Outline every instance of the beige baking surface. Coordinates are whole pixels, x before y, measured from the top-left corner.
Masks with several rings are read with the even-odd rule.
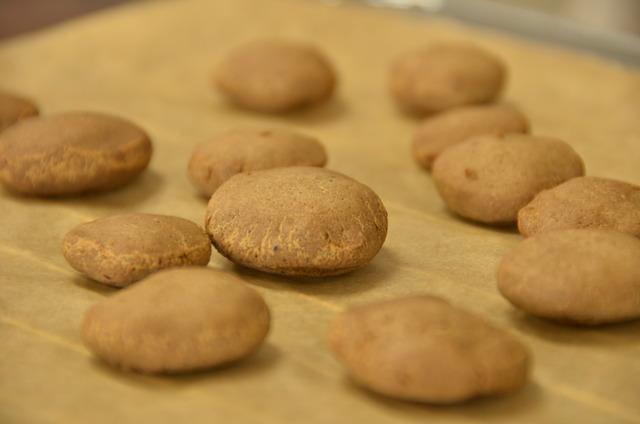
[[[501,254],[518,242],[519,236],[508,230],[497,231],[463,222],[445,213],[428,174],[417,168],[409,156],[409,138],[416,122],[397,113],[385,91],[385,72],[390,58],[400,51],[436,39],[471,39],[505,57],[512,75],[505,98],[518,103],[531,119],[535,132],[567,138],[584,157],[590,173],[640,182],[640,75],[608,62],[575,53],[555,50],[441,21],[432,21],[371,9],[329,6],[318,2],[288,0],[164,1],[130,5],[0,45],[0,85],[34,96],[47,113],[73,109],[96,109],[118,113],[140,123],[152,134],[156,150],[150,171],[133,185],[114,193],[67,200],[20,199],[0,194],[0,422],[5,423],[165,423],[186,422],[343,423],[436,422],[601,423],[640,422],[640,322],[591,330],[568,328],[521,316],[496,293],[494,271]],[[205,202],[196,197],[185,175],[186,162],[193,144],[235,124],[265,124],[292,125],[320,137],[329,148],[330,166],[371,185],[382,197],[389,211],[390,227],[386,246],[368,267],[343,277],[317,282],[297,282],[236,270],[216,253],[210,265],[239,272],[263,293],[273,311],[273,330],[261,352],[244,363],[226,369],[180,377],[158,378],[115,372],[93,360],[79,340],[78,327],[86,308],[114,291],[77,276],[66,264],[59,251],[60,238],[71,227],[90,218],[131,210],[180,215],[201,223]],[[328,320],[345,305],[412,293],[438,294],[512,329],[531,348],[536,360],[531,384],[513,396],[475,401],[458,407],[432,407],[383,399],[353,387],[326,349],[324,334]],[[341,75],[339,98],[325,107],[282,118],[240,112],[223,104],[208,87],[209,70],[231,45],[267,33],[314,40],[331,54]]]

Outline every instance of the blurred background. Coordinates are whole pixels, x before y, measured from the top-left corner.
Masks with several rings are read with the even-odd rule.
[[[433,9],[450,2],[469,5],[471,3],[486,4],[488,8],[492,3],[562,18],[605,31],[631,34],[640,37],[640,0],[449,0],[379,0],[371,2],[409,6],[428,5]],[[6,38],[37,29],[100,9],[131,1],[161,1],[159,0],[0,0],[0,38]],[[353,3],[358,0],[343,0]],[[232,0],[210,0],[214,1],[234,1]]]

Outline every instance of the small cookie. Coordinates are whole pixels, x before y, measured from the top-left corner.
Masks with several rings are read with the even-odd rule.
[[[424,168],[431,169],[433,162],[438,155],[447,148],[473,137],[487,135],[502,135],[512,133],[528,133],[529,129],[528,121],[524,115],[514,107],[505,105],[485,105],[481,106],[469,106],[452,109],[427,119],[423,122],[416,132],[413,139],[413,155],[416,161]]]
[[[402,298],[353,307],[338,315],[330,327],[329,334],[330,346],[335,356],[347,369],[356,382],[373,391],[398,399],[443,404],[462,402],[473,397],[511,392],[523,386],[526,382],[530,365],[529,353],[523,345],[506,332],[493,326],[480,317],[458,308],[437,297],[423,295]]]
[[[551,189],[540,192],[533,200],[518,212],[518,229],[524,236],[528,236],[548,231],[575,228],[611,229],[631,234],[640,238],[640,186],[609,179],[594,177],[579,177],[570,180]]]
[[[392,64],[389,80],[391,93],[400,107],[410,112],[418,114],[430,114],[440,112],[458,106],[491,102],[498,97],[506,77],[505,67],[500,60],[487,51],[469,44],[455,43],[440,43],[405,53]]]
[[[611,230],[569,229],[536,235],[523,241],[504,256],[499,267],[497,280],[500,293],[517,307],[535,316],[571,323],[589,325],[617,322],[640,318],[640,240],[630,235]]]
[[[370,188],[342,174],[315,167],[287,167],[239,174],[227,180],[211,197],[206,213],[205,226],[216,249],[233,262],[248,267],[275,274],[299,276],[325,276],[342,274],[364,266],[375,256],[382,246],[387,233],[387,213],[381,200]]]
[[[328,59],[314,46],[297,42],[273,39],[249,42],[233,50],[216,70],[215,82],[220,92],[232,102],[247,109],[270,113],[283,112],[322,102],[331,97],[336,84],[335,73]]]
[[[205,232],[193,222],[178,217],[138,213],[131,213],[102,218],[79,225],[67,233],[63,241],[63,254],[68,263],[76,270],[95,280],[112,286],[123,287],[137,281],[154,272],[164,268],[194,265],[207,266],[211,255],[211,244]]]
[[[574,150],[566,143],[556,139],[516,134],[503,136],[485,136],[474,138],[453,146],[443,152],[434,163],[432,174],[439,194],[450,209],[459,215],[468,219],[490,224],[502,224],[516,222],[518,210],[526,205],[538,192],[555,186],[573,177],[584,175],[584,165],[582,160]]]
[[[210,197],[221,184],[236,173],[290,166],[325,166],[327,157],[324,147],[314,138],[284,129],[235,129],[220,134],[208,142],[198,145],[193,152],[188,167],[189,176],[193,184],[203,196]]]
[[[123,119],[105,114],[89,112],[72,112],[24,120],[8,128],[0,134],[0,181],[8,190],[29,195],[69,195],[113,189],[124,185],[139,175],[148,165],[152,152],[151,143],[145,132],[133,124]]]
[[[244,358],[257,350],[267,335],[270,324],[270,311],[262,298],[257,292],[235,276],[207,268],[181,268],[159,272],[128,288],[107,298],[89,309],[85,316],[82,331],[83,340],[89,349],[106,362],[117,367],[148,373],[177,373],[212,367]]]
[[[32,101],[0,90],[0,132],[6,128],[22,119],[38,115],[38,108]]]

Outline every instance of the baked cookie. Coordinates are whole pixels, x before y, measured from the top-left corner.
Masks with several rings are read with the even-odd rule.
[[[554,230],[576,228],[610,229],[628,233],[640,238],[640,186],[609,179],[586,176],[571,179],[553,188],[541,192],[528,204],[518,212],[518,229],[524,236],[528,236]]]
[[[38,108],[33,102],[25,98],[17,96],[8,92],[0,91],[0,132],[6,128],[22,119],[38,115]]]
[[[152,153],[151,143],[146,133],[135,125],[123,119],[106,114],[90,112],[72,112],[34,118],[21,121],[3,131],[0,135],[0,182],[10,191],[30,195],[69,195],[113,189],[129,183],[147,167]]]
[[[412,149],[415,160],[426,169],[431,169],[434,160],[445,149],[475,136],[492,135],[502,135],[512,133],[528,133],[529,129],[528,121],[524,115],[514,107],[506,105],[483,105],[479,106],[466,106],[452,109],[426,119],[420,126],[414,135]]]
[[[220,92],[233,103],[244,108],[260,112],[275,113],[284,112],[322,102],[330,98],[336,85],[336,77],[332,66],[327,58],[314,46],[300,42],[296,42],[277,39],[265,39],[251,42],[238,47],[230,53],[217,69],[215,76],[215,83]]]
[[[387,233],[387,213],[381,200],[370,188],[342,174],[315,167],[288,167],[238,174],[226,181],[211,197],[206,213],[205,227],[214,245],[219,252],[237,264],[275,274],[299,276],[322,276],[342,274],[364,266],[375,256],[382,246]]]
[[[154,272],[166,268],[193,265],[207,266],[211,255],[211,244],[206,233],[193,222],[178,217],[139,213],[130,213],[103,218],[81,224],[67,233],[63,241],[63,253],[65,258],[72,267],[92,279],[112,286],[121,287],[131,284]]]
[[[506,79],[506,69],[502,62],[492,54],[471,44],[457,43],[439,43],[408,52],[398,57],[391,66],[389,80],[391,93],[399,106],[406,111],[417,114],[430,114],[440,112],[458,106],[491,102],[498,97]]]
[[[517,307],[536,316],[564,322],[589,325],[617,322],[640,318],[640,240],[630,235],[610,230],[582,229],[568,229],[539,234],[525,240],[505,255],[500,263],[497,280],[500,293]]]
[[[503,224],[516,222],[518,211],[530,201],[538,192],[555,186],[571,178],[583,175],[585,171],[583,161],[573,149],[566,143],[556,139],[518,134],[511,134],[503,136],[484,136],[471,139],[448,148],[434,162],[432,173],[437,190],[449,209],[461,216],[471,220],[491,224]]]
[[[221,184],[236,173],[290,166],[324,166],[328,159],[323,145],[314,138],[299,133],[284,129],[269,128],[265,129],[253,129],[239,128],[219,134],[208,142],[199,144],[193,151],[188,167],[188,173],[193,184],[203,196],[210,197]]]
[[[336,357],[348,370],[353,379],[359,384],[373,391],[395,398],[413,401],[446,404],[461,402],[474,397],[512,392],[526,383],[531,361],[527,349],[509,334],[491,325],[483,319],[464,310],[452,306],[436,296],[412,296],[353,307],[338,315],[329,328],[329,341],[331,349]]]
[[[165,270],[148,277],[142,281],[107,298],[89,309],[85,316],[82,328],[82,337],[88,348],[104,361],[116,367],[148,373],[177,373],[212,367],[244,358],[257,350],[267,335],[270,324],[270,312],[262,297],[253,289],[233,275],[203,267]]]

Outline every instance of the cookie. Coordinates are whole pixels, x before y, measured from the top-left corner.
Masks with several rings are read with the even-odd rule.
[[[344,175],[317,167],[288,167],[238,174],[226,181],[211,197],[206,213],[205,226],[216,249],[230,260],[240,265],[275,274],[298,276],[325,276],[342,274],[364,266],[375,256],[382,246],[387,233],[387,213],[381,200],[370,188]]]
[[[538,194],[533,200],[518,212],[518,229],[524,236],[528,236],[548,231],[575,228],[611,229],[631,234],[640,238],[640,186],[609,179],[594,177],[578,177]]]
[[[8,128],[0,134],[0,182],[11,191],[28,195],[69,195],[113,189],[127,184],[140,174],[148,165],[152,152],[151,142],[145,132],[126,120],[106,114],[89,112],[70,112],[24,120]]]
[[[256,351],[265,339],[270,325],[270,311],[261,296],[237,277],[223,272],[201,267],[165,270],[148,277],[142,281],[107,298],[89,309],[85,316],[82,328],[82,337],[87,347],[105,362],[120,368],[148,373],[178,373],[208,368],[242,359]]]
[[[501,136],[485,136],[474,138],[448,148],[434,162],[432,173],[437,190],[449,209],[461,216],[471,220],[489,224],[503,224],[516,222],[518,210],[525,206],[538,192],[555,186],[571,178],[583,175],[585,171],[583,161],[573,149],[565,142],[550,138],[516,134]]]
[[[640,240],[630,235],[612,230],[584,229],[569,229],[540,234],[526,239],[505,255],[500,263],[497,280],[500,293],[515,306],[538,317],[576,324],[591,325],[617,322],[640,318]]]
[[[166,268],[193,265],[207,266],[211,255],[211,244],[206,233],[193,222],[178,217],[140,213],[131,213],[102,218],[79,225],[66,234],[63,241],[63,253],[65,258],[73,268],[92,279],[112,286],[123,287],[135,282],[154,272]]]
[[[243,129],[239,128],[222,133],[205,143],[198,145],[193,152],[188,167],[189,176],[193,184],[203,196],[210,197],[221,184],[236,173],[290,166],[325,166],[327,157],[324,147],[314,138],[284,129]]]
[[[352,378],[360,385],[375,392],[398,399],[439,404],[450,404],[464,401],[473,397],[506,393],[516,390],[526,383],[531,361],[527,349],[509,334],[493,326],[480,317],[453,306],[444,300],[433,296],[417,295],[352,307],[340,314],[332,323],[329,330],[329,344],[335,356],[348,370]]]
[[[412,149],[414,157],[418,164],[427,169],[431,169],[434,160],[445,149],[475,136],[492,135],[502,135],[512,133],[527,133],[529,129],[528,121],[524,115],[514,107],[506,105],[484,105],[482,106],[467,106],[453,109],[426,119],[417,130],[414,136]]]
[[[275,39],[265,39],[251,42],[238,47],[229,54],[216,70],[215,83],[219,91],[231,102],[241,107],[260,112],[275,113],[288,111],[323,102],[330,98],[336,85],[336,77],[332,66],[327,58],[316,47],[304,43]]]
[[[492,54],[476,46],[462,43],[439,43],[408,52],[398,57],[390,68],[389,81],[391,94],[402,109],[415,114],[430,114],[465,105],[486,103],[498,98],[507,75],[504,64]]]
[[[20,97],[4,91],[0,91],[0,132],[6,128],[22,119],[38,115],[38,108],[33,102],[25,98]]]

